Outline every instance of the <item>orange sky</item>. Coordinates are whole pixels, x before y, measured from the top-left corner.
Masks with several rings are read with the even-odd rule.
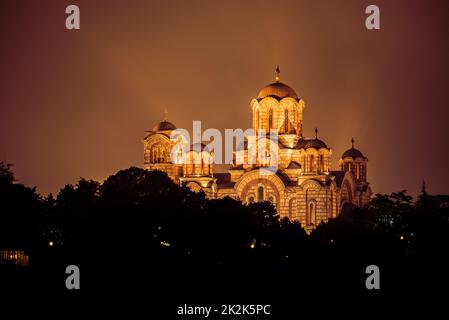
[[[431,193],[449,193],[448,108],[449,5],[443,1],[196,1],[110,1],[103,1],[1,1],[0,6],[1,71],[0,100],[0,160],[13,164],[19,181],[30,186],[37,186],[40,193],[54,192],[67,183],[73,183],[80,177],[102,179],[122,168],[141,165],[144,131],[151,128],[164,117],[164,108],[168,108],[168,119],[180,127],[191,129],[192,120],[201,120],[204,128],[248,128],[251,124],[250,101],[264,85],[274,80],[274,69],[277,63],[281,68],[281,80],[293,87],[305,101],[304,122],[305,136],[313,136],[314,127],[319,127],[319,137],[333,149],[333,168],[337,166],[339,156],[349,147],[353,135],[357,146],[369,158],[368,175],[374,192],[384,193],[404,189],[417,193],[424,178]],[[381,9],[381,31],[366,31],[364,7],[376,3]],[[65,7],[70,4],[78,4],[81,11],[81,31],[65,30]]]

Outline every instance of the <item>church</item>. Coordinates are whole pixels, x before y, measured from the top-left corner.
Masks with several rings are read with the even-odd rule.
[[[150,170],[161,170],[177,183],[189,187],[195,191],[204,191],[208,198],[235,197],[246,203],[269,201],[275,206],[279,215],[299,222],[307,232],[311,232],[320,222],[326,222],[353,206],[362,206],[368,203],[372,193],[367,177],[367,159],[360,150],[354,148],[354,138],[351,147],[342,154],[338,163],[339,170],[332,170],[331,165],[332,150],[323,140],[319,139],[317,129],[314,137],[303,137],[303,113],[305,106],[304,100],[289,86],[280,81],[280,71],[278,66],[275,81],[262,88],[256,97],[251,100],[250,105],[252,112],[252,127],[254,132],[266,132],[262,139],[260,135],[247,136],[244,142],[237,146],[234,151],[234,159],[227,173],[214,173],[213,154],[204,143],[197,146],[192,145],[186,153],[187,160],[198,159],[198,161],[172,161],[171,152],[177,142],[170,138],[172,132],[177,129],[175,125],[165,120],[157,124],[143,139],[144,149],[144,168]],[[255,162],[249,160],[263,138],[266,144],[277,144],[277,164],[275,172],[267,172],[270,165],[269,155],[264,159],[257,158]],[[271,140],[270,131],[276,132],[277,140]]]

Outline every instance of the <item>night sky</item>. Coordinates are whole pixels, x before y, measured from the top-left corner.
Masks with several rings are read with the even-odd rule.
[[[19,182],[36,187],[40,193],[56,192],[67,183],[74,183],[80,177],[102,180],[120,169],[143,164],[143,133],[164,118],[164,109],[168,109],[168,120],[183,128],[191,129],[193,120],[201,120],[204,128],[247,128],[251,126],[250,101],[264,85],[274,81],[274,69],[278,63],[281,69],[281,80],[291,86],[305,100],[304,127],[306,136],[313,136],[315,127],[319,129],[319,137],[333,149],[333,169],[337,168],[339,156],[350,146],[351,137],[355,138],[357,147],[368,157],[368,178],[375,193],[386,193],[406,189],[416,195],[424,178],[430,193],[449,193],[449,128],[447,124],[449,116],[449,3],[445,1],[234,1],[46,1],[16,1],[0,1],[0,82],[0,160],[11,164]],[[370,4],[379,5],[381,12],[381,31],[368,31],[365,27],[365,7]],[[71,31],[65,29],[65,7],[77,3],[81,12],[81,30]]]

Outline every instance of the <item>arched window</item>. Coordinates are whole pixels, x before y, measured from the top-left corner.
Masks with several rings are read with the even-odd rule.
[[[159,157],[159,152],[158,148],[153,148],[152,151],[152,157],[151,162],[154,163],[158,163]]]
[[[334,195],[333,197],[333,192],[331,191],[330,195],[329,208],[328,217],[333,217],[333,205],[334,199],[333,201]]]
[[[249,204],[254,203],[254,196],[253,198],[252,196],[248,198],[248,203],[251,203]]]
[[[289,132],[289,116],[288,109],[286,109],[284,113],[284,132],[287,133]]]
[[[293,209],[294,211],[294,203],[295,199],[290,199],[289,204],[288,218],[291,219],[293,218],[294,214]]]
[[[164,159],[163,150],[159,148],[158,151],[158,163],[163,163],[164,161]]]
[[[310,201],[308,207],[308,218],[309,216],[308,223],[310,225],[316,225],[316,205],[315,201]]]
[[[293,113],[293,124],[296,129],[297,123],[297,118],[296,109],[294,106],[292,111]]]
[[[264,155],[264,161],[263,165],[270,166],[271,164],[271,155],[269,150],[265,150]]]
[[[188,155],[188,163],[187,161],[188,174],[194,174],[193,159],[193,152],[189,152]]]
[[[314,156],[312,155],[310,155],[309,170],[310,172],[314,172],[315,171],[314,168]]]
[[[271,108],[269,111],[268,131],[270,131],[271,128],[272,130],[273,124],[273,111]]]
[[[259,186],[258,189],[258,201],[260,202],[264,201],[264,190],[263,186]]]
[[[151,154],[149,150],[145,150],[144,157],[144,162],[146,163],[150,163],[151,161]]]
[[[324,155],[320,155],[319,158],[319,168],[320,172],[324,172],[325,171],[324,168]]]
[[[180,148],[178,149],[177,158],[177,163],[179,164],[183,163],[183,155],[182,148]]]
[[[360,164],[356,164],[356,170],[357,168],[356,173],[356,178],[357,180],[360,179],[361,175],[361,166]]]

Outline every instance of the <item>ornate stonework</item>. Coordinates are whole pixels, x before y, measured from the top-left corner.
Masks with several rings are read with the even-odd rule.
[[[256,133],[263,130],[267,133],[274,131],[278,132],[278,141],[271,140],[270,136],[248,136],[244,144],[238,147],[234,153],[234,161],[228,173],[213,173],[213,154],[203,145],[192,147],[185,154],[189,160],[170,157],[170,153],[176,142],[170,141],[170,133],[177,128],[167,121],[160,122],[144,139],[144,168],[151,170],[160,170],[165,172],[176,182],[187,186],[196,191],[204,191],[209,198],[218,198],[228,196],[237,197],[243,202],[270,201],[275,205],[280,216],[296,220],[309,232],[319,224],[337,216],[348,206],[361,206],[369,202],[372,193],[367,178],[367,158],[355,147],[352,139],[352,148],[345,151],[340,160],[338,171],[331,171],[331,160],[332,150],[319,138],[316,129],[314,138],[305,138],[302,131],[304,102],[293,89],[279,81],[279,72],[277,68],[276,81],[263,88],[255,99],[250,102],[252,113],[252,127]],[[277,144],[278,151],[276,172],[268,172],[272,159],[254,157],[255,162],[250,162],[254,152],[258,151],[259,145]]]

